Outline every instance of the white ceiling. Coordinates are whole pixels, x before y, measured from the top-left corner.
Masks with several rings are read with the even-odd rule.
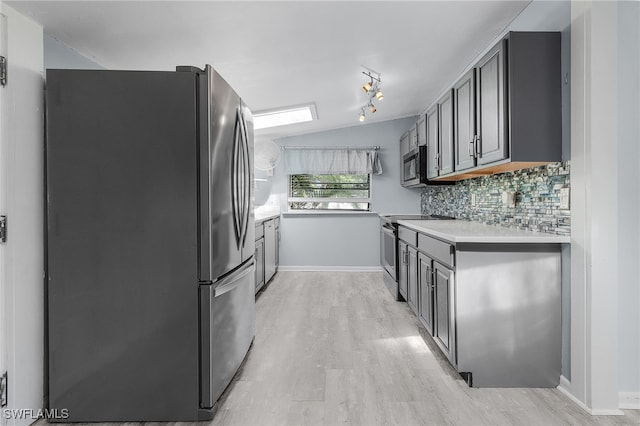
[[[416,115],[425,109],[463,70],[530,2],[516,1],[236,1],[104,1],[7,1],[9,5],[41,24],[45,32],[109,69],[173,70],[176,65],[213,65],[255,111],[315,102],[319,119],[314,122],[261,130],[255,136],[262,138],[274,138],[357,125],[360,108],[367,100],[360,86],[368,79],[362,73],[364,65],[380,73],[385,99],[376,103],[378,110],[375,115],[367,114],[366,123]]]

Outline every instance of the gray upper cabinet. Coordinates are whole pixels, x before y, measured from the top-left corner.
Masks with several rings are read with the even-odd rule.
[[[437,122],[439,150],[429,153],[428,178],[438,181],[453,181],[479,175],[505,172],[538,166],[562,160],[562,136],[560,42],[560,32],[510,32],[478,61],[459,81],[454,84],[452,90],[434,104],[439,110],[436,118],[432,107],[426,115],[427,139],[428,148],[435,133],[432,122]],[[436,161],[435,167],[429,167],[432,161]]]
[[[417,127],[418,126],[414,125],[409,129],[408,134],[409,152],[416,150],[418,146],[418,142]]]
[[[417,140],[418,146],[424,146],[427,144],[426,131],[426,117],[425,115],[421,115],[416,125],[417,136]]]
[[[475,68],[473,68],[455,84],[453,89],[454,107],[454,144],[455,170],[458,171],[468,169],[475,166],[476,133],[475,124],[476,117],[475,96]]]
[[[508,158],[508,147],[506,142],[505,121],[505,83],[504,74],[506,47],[506,40],[503,40],[491,49],[480,61],[477,65],[477,121],[477,161],[479,165],[491,163]]]
[[[403,134],[400,140],[400,160],[402,161],[403,157],[409,152],[409,132],[405,132],[407,133]]]
[[[454,172],[453,119],[453,104],[452,91],[448,91],[444,96],[439,99],[437,103],[439,114],[438,120],[439,138],[439,175],[445,175]]]
[[[428,110],[425,116],[426,130],[427,158],[427,178],[432,179],[438,177],[439,172],[438,167],[439,138],[438,123],[438,109],[437,105],[435,105]]]

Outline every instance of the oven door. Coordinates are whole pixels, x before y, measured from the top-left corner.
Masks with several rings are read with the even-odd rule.
[[[397,281],[396,263],[397,259],[397,231],[394,226],[387,224],[383,224],[381,227],[381,265],[393,279],[395,281]]]

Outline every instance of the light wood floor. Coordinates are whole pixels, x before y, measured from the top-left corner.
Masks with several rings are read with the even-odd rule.
[[[475,389],[467,387],[428,338],[421,334],[421,325],[406,304],[393,301],[382,281],[382,273],[339,273],[279,272],[269,286],[257,299],[257,330],[255,342],[245,365],[226,395],[212,424],[218,425],[489,425],[640,424],[640,411],[627,411],[625,416],[592,417],[555,389]]]
[[[434,344],[421,334],[421,326],[406,304],[393,301],[382,281],[382,273],[340,273],[280,272],[257,300],[257,329],[255,341],[244,366],[223,396],[219,410],[210,425],[463,425],[640,425],[640,410],[625,411],[625,416],[591,417],[555,389],[469,389],[437,350]]]

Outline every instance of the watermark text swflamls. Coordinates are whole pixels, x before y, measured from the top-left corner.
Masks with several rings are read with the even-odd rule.
[[[33,420],[43,419],[50,420],[64,420],[69,418],[69,410],[65,408],[61,409],[2,409],[2,415],[4,419],[11,420],[26,420],[24,419]]]

